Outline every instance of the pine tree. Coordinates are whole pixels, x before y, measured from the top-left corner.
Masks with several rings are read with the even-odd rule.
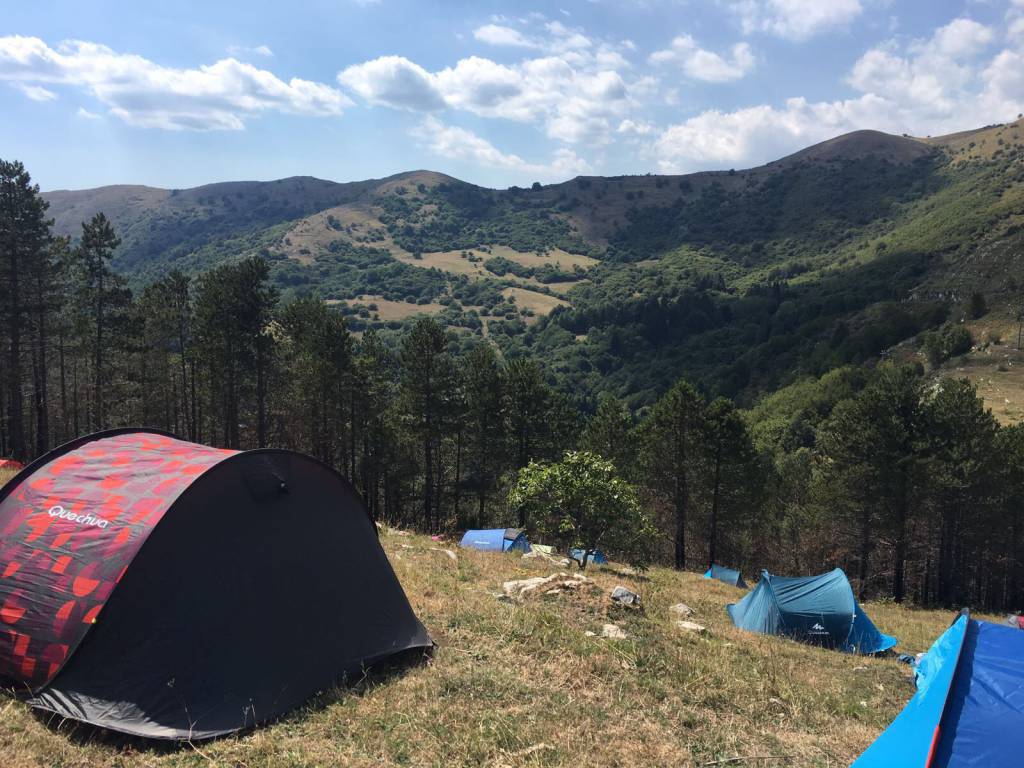
[[[687,381],[680,380],[657,402],[641,426],[643,461],[647,482],[653,491],[670,505],[674,518],[673,544],[675,569],[683,570],[686,565],[686,533],[696,481],[703,467],[704,459],[701,437],[705,429],[705,400]]]

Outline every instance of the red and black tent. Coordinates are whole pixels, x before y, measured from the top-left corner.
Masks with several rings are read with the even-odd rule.
[[[360,497],[342,476],[314,459],[286,450],[227,451],[185,442],[159,431],[117,430],[75,440],[31,463],[0,491],[0,674],[37,708],[115,730],[151,738],[194,739],[217,736],[275,718],[346,676],[392,654],[433,644],[413,612],[381,546]]]

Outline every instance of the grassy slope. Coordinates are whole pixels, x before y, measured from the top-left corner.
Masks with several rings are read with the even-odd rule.
[[[723,607],[744,594],[726,585],[657,567],[642,580],[599,569],[591,574],[602,590],[592,595],[547,598],[513,606],[494,599],[504,580],[548,573],[553,569],[514,557],[459,551],[456,564],[430,538],[392,533],[381,538],[414,608],[440,646],[432,662],[394,675],[369,677],[353,687],[327,692],[311,705],[276,724],[241,736],[174,750],[152,750],[138,744],[131,746],[69,723],[46,725],[23,705],[8,698],[0,699],[0,750],[5,768],[36,766],[203,766],[425,765],[578,766],[584,750],[591,765],[702,765],[737,756],[778,755],[772,766],[834,766],[848,764],[896,714],[913,691],[907,668],[892,659],[859,658],[739,631],[731,626]],[[900,636],[900,651],[923,651],[952,618],[949,613],[916,611],[889,605],[866,606],[881,629]],[[611,607],[605,595],[618,582],[643,593],[645,613]],[[680,633],[668,607],[683,600],[710,631],[706,636]],[[616,621],[631,637],[618,641],[583,636],[586,629],[599,632],[605,621]]]

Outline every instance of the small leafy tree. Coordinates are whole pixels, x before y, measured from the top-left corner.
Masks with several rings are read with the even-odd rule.
[[[532,462],[520,470],[516,481],[509,493],[509,502],[512,507],[526,513],[532,528],[561,547],[577,547],[585,551],[579,565],[583,570],[598,549],[606,549],[626,559],[634,565],[645,565],[650,560],[655,532],[652,522],[639,503],[636,489],[618,476],[612,463],[589,451],[569,451],[559,463]]]

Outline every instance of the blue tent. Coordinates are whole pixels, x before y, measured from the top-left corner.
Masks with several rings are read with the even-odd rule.
[[[726,607],[736,627],[756,632],[787,636],[801,641],[854,653],[870,654],[882,652],[896,645],[897,639],[881,633],[858,605],[845,573],[839,568],[825,574],[808,577],[777,577],[764,570],[757,586],[739,602]]]
[[[588,564],[601,565],[608,564],[609,561],[602,551],[596,550],[589,555]],[[585,553],[584,549],[575,548],[569,550],[569,556],[578,563],[582,563],[583,558]]]
[[[506,552],[514,550],[524,552],[530,552],[531,548],[525,534],[518,529],[510,528],[504,529],[468,530],[459,544],[464,548],[471,548],[486,551]]]
[[[707,579],[716,579],[731,585],[746,589],[747,585],[742,578],[740,571],[721,566],[713,563],[703,577]]]
[[[965,612],[933,644],[918,666],[917,691],[894,721],[854,763],[852,768],[881,768],[891,766],[915,766],[919,768],[972,768],[1020,765],[1023,757],[1024,711],[1022,696],[1024,689],[1024,634],[1017,629],[971,619]]]

